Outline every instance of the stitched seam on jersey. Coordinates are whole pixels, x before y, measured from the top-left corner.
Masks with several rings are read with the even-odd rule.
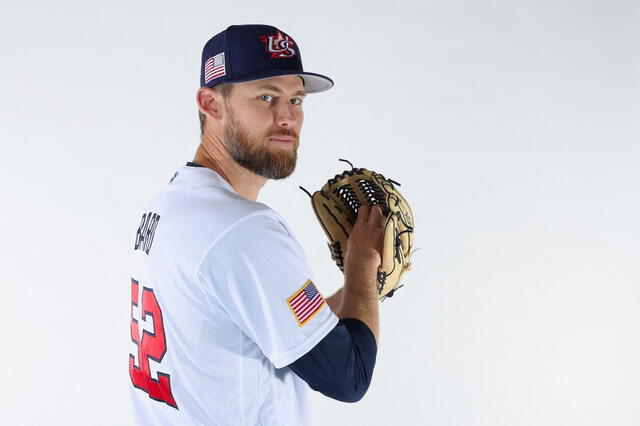
[[[246,366],[242,363],[242,358],[236,361],[239,363],[239,371],[240,375],[239,382],[242,385],[237,388],[240,394],[237,396],[238,400],[242,401],[243,407],[242,405],[241,414],[242,424],[246,424],[246,418],[247,410],[244,404],[246,404],[246,398],[243,398],[242,392],[243,390],[243,386],[246,384],[245,379],[245,370]],[[241,340],[242,352],[244,354],[248,353],[245,346],[246,342],[242,334],[237,336]]]

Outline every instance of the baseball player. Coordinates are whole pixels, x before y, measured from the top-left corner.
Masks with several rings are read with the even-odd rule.
[[[179,168],[168,184],[143,211],[135,237],[131,292],[131,348],[129,356],[130,387],[135,419],[138,424],[177,425],[305,425],[313,423],[308,400],[311,389],[343,402],[359,401],[369,387],[375,363],[379,330],[376,276],[382,242],[382,210],[362,206],[348,241],[344,266],[345,285],[331,297],[324,298],[297,239],[281,215],[255,199],[268,179],[284,179],[294,171],[303,119],[303,101],[306,94],[326,91],[334,85],[328,77],[303,71],[299,47],[292,37],[271,25],[233,25],[213,37],[203,46],[200,88],[197,93],[202,135],[194,160]]]

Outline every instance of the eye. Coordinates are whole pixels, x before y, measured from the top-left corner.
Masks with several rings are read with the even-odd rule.
[[[291,98],[291,103],[295,105],[301,105],[303,102],[303,100],[299,98],[293,98],[292,100]]]
[[[262,95],[260,95],[259,98],[260,99],[267,102],[271,102],[273,100],[273,96],[272,95],[264,94]]]

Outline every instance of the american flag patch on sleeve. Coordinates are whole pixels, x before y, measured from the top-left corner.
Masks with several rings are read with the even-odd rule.
[[[287,303],[300,328],[313,317],[318,312],[319,312],[326,302],[311,280],[307,280],[303,286],[295,292],[292,296],[287,299]]]

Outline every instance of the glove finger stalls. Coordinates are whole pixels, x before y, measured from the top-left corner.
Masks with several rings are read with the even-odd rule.
[[[381,297],[385,295],[395,288],[398,284],[400,266],[396,257],[395,245],[397,225],[395,216],[391,215],[387,220],[384,229],[384,240],[381,265],[379,269],[378,278],[379,292]]]

